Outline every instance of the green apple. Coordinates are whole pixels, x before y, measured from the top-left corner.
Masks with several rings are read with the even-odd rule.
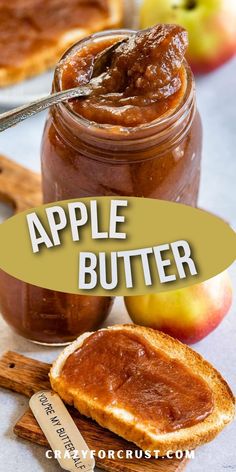
[[[140,17],[141,27],[146,28],[157,23],[170,23],[179,24],[187,29],[189,36],[189,48],[187,57],[194,71],[198,73],[211,71],[225,62],[236,53],[236,0],[143,0],[141,8]]]

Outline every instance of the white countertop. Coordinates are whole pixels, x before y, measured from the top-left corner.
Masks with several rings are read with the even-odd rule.
[[[221,216],[236,227],[236,98],[235,90],[236,86],[236,59],[217,71],[205,77],[199,78],[197,84],[197,91],[198,103],[204,126],[204,145],[201,188],[199,205]],[[38,472],[42,471],[55,472],[61,470],[58,464],[53,460],[46,459],[44,448],[19,439],[13,435],[12,429],[16,421],[26,409],[28,401],[25,397],[0,389],[0,472]],[[204,340],[193,347],[212,362],[223,375],[236,394],[236,323],[235,319],[236,303],[219,328]],[[5,154],[21,164],[37,171],[40,169],[39,148],[45,115],[40,115],[0,135],[0,153]],[[236,422],[225,429],[215,441],[198,449],[195,459],[190,462],[187,467],[187,472],[204,472],[209,470],[215,472],[236,471],[235,439],[236,435]],[[50,362],[55,358],[59,350],[41,347],[30,343],[12,333],[3,320],[0,320],[0,352],[10,349],[37,359]],[[109,318],[109,324],[128,320],[122,301],[118,300]],[[236,269],[235,265],[230,270],[233,278],[234,288],[236,292]],[[0,209],[2,215],[6,210]]]

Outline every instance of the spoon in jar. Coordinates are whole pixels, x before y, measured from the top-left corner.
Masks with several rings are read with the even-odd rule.
[[[124,39],[120,40],[97,55],[96,59],[94,63],[92,78],[87,85],[73,88],[50,94],[49,96],[42,98],[30,103],[1,114],[0,117],[0,132],[1,132],[50,107],[60,103],[74,98],[85,97],[89,96],[93,90],[94,85],[96,85],[96,78],[105,71],[106,67],[110,64],[114,50],[129,38]]]

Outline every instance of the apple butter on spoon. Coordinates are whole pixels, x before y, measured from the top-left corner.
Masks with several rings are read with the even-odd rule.
[[[141,124],[151,122],[175,107],[182,97],[185,84],[183,62],[188,43],[187,33],[182,27],[175,25],[158,25],[150,29],[141,31],[131,36],[127,41],[121,43],[114,51],[111,62],[97,79],[97,83],[89,97],[79,100],[75,99],[71,105],[74,111],[90,120],[98,123],[115,124],[123,126],[137,126]],[[97,43],[76,54],[63,64],[62,77],[62,88],[65,89],[88,84],[93,74],[93,66],[100,47],[104,47],[101,43]]]

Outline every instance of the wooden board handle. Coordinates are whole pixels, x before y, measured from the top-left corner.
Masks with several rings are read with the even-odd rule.
[[[0,386],[7,388],[30,397],[34,393],[40,390],[50,388],[48,376],[50,365],[45,363],[34,360],[10,351],[4,354],[0,359]],[[133,451],[139,449],[133,444],[128,442],[109,431],[101,427],[92,420],[81,415],[78,411],[71,407],[68,409],[73,419],[88,445],[90,449],[96,451],[103,450],[107,451],[111,450],[115,452],[129,450]],[[147,472],[179,472],[183,470],[187,462],[185,458],[180,460],[176,459],[141,459],[133,458],[132,460],[124,458],[120,461],[115,455],[114,459],[110,458],[100,459],[96,454],[95,458],[97,467],[110,472],[143,472],[144,469]],[[14,431],[18,436],[41,445],[48,446],[47,441],[43,433],[29,409],[20,419],[15,426]]]
[[[51,389],[48,374],[50,368],[50,364],[45,363],[30,359],[14,352],[8,351],[0,358],[0,386],[22,394],[30,398],[33,394],[42,389]]]
[[[41,204],[42,202],[41,182],[41,178],[39,174],[30,171],[1,155],[0,156],[0,201],[6,202],[12,206],[15,213],[23,211]]]

